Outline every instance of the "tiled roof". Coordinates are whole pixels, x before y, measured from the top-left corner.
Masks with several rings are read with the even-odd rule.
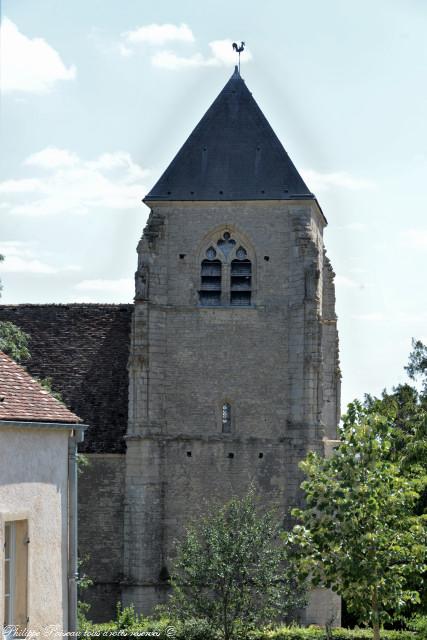
[[[4,353],[0,351],[0,420],[69,423],[80,423],[80,418],[70,411],[60,402],[44,389],[20,366]]]
[[[32,377],[52,379],[52,388],[60,393],[67,406],[88,424],[84,441],[78,448],[83,453],[124,453],[128,411],[128,376],[127,365],[129,357],[130,336],[133,305],[91,304],[23,304],[19,305],[0,305],[0,321],[11,321],[30,336],[29,347],[31,357],[24,365]]]

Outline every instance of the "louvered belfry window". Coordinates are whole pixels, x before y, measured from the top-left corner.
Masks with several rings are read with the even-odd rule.
[[[250,306],[252,290],[252,264],[248,257],[246,249],[237,243],[229,232],[225,232],[216,243],[209,246],[201,263],[201,275],[199,297],[201,306]]]
[[[216,250],[210,246],[206,252],[206,259],[203,260],[201,266],[201,276],[200,303],[204,306],[215,306],[221,304],[221,291],[222,265],[220,260],[216,259]]]
[[[239,247],[236,252],[236,258],[231,262],[230,283],[230,304],[234,306],[249,306],[251,303],[251,289],[252,267],[250,260],[247,257],[247,252],[243,247]]]

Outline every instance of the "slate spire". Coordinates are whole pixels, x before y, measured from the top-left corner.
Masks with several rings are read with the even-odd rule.
[[[308,189],[276,135],[235,67],[234,73],[158,181],[146,197],[146,201],[163,200],[168,201],[219,200],[314,199],[313,195]]]

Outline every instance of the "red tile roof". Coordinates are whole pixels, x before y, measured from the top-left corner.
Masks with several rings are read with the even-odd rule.
[[[69,423],[76,423],[81,422],[80,418],[70,411],[64,405],[45,390],[27,372],[24,368],[20,366],[9,357],[0,351],[0,420]]]

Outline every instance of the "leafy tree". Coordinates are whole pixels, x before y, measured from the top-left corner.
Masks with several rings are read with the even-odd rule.
[[[422,343],[421,341],[413,339],[412,344],[413,349],[409,357],[409,362],[405,369],[412,380],[416,380],[419,376],[423,378],[423,394],[427,395],[427,346]]]
[[[0,321],[0,351],[2,351],[19,363],[30,358],[30,353],[28,349],[29,336],[13,323],[6,321]],[[0,254],[0,262],[4,261],[4,256]],[[1,297],[2,286],[1,279],[0,282],[0,295]]]
[[[280,526],[276,521],[274,512],[259,513],[252,489],[243,499],[233,498],[221,508],[209,514],[187,530],[186,537],[177,546],[177,556],[171,581],[173,589],[169,607],[172,614],[182,620],[194,618],[207,621],[212,629],[217,630],[225,640],[230,640],[258,624],[269,622],[279,615],[284,616],[303,603],[302,588],[297,586],[286,565],[286,551],[280,543]]]
[[[28,360],[30,357],[30,353],[28,348],[29,336],[12,322],[6,321],[0,321],[0,350],[10,356],[14,360],[19,363]]]
[[[380,639],[380,627],[383,623],[400,617],[408,604],[420,602],[418,587],[423,573],[426,569],[427,527],[426,515],[416,515],[414,508],[426,481],[422,468],[415,465],[404,475],[398,462],[390,456],[396,412],[392,407],[380,414],[355,402],[348,407],[340,435],[340,443],[332,457],[325,459],[311,452],[300,465],[307,478],[302,484],[306,498],[306,509],[293,509],[292,514],[299,522],[287,536],[287,541],[295,544],[303,575],[309,575],[311,583],[331,588],[346,600],[348,609],[364,623],[372,623],[374,639]]]
[[[401,384],[395,387],[391,392],[383,391],[380,398],[365,396],[365,407],[371,411],[387,416],[390,412],[394,412],[395,416],[391,433],[391,445],[389,455],[390,459],[399,464],[404,474],[410,474],[414,468],[421,467],[427,475],[427,347],[420,341],[413,339],[412,343],[413,349],[409,357],[409,364],[405,368],[411,378],[420,382],[419,389],[409,384]],[[415,612],[427,614],[427,572],[423,577],[423,585],[420,590],[421,598],[421,604],[414,607]],[[427,486],[425,486],[414,506],[414,514],[420,514],[427,513]]]

